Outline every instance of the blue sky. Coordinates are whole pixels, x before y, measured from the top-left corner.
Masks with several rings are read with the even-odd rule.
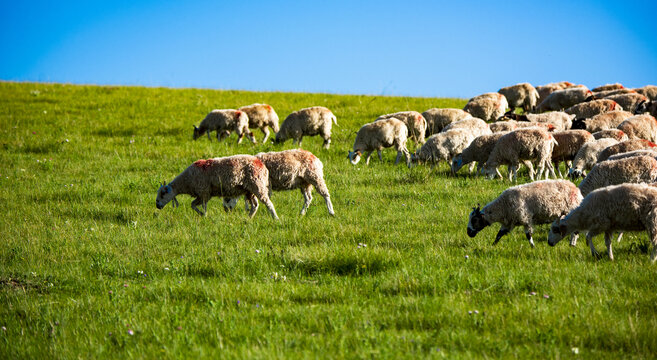
[[[611,82],[620,82],[632,88],[657,83],[657,32],[654,27],[657,1],[475,1],[471,2],[411,1],[179,1],[41,1],[25,2],[0,0],[0,80],[179,87],[358,94],[467,97],[524,81],[537,85],[564,80],[594,86]]]

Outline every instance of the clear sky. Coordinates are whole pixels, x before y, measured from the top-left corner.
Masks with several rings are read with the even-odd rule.
[[[564,80],[592,86],[619,81],[630,88],[657,83],[657,1],[470,1],[291,1],[122,1],[0,1],[0,80],[126,85],[360,94],[468,97],[526,80],[535,85]]]

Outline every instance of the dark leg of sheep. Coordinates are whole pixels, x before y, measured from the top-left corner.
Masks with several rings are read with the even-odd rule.
[[[605,234],[605,244],[607,248],[607,254],[610,260],[612,261],[614,260],[613,256],[612,247],[612,239],[613,231],[606,231]]]
[[[311,195],[312,188],[310,184],[305,184],[300,187],[300,192],[301,190],[303,197],[304,195],[304,204],[300,213],[300,215],[304,216],[306,212],[311,203],[312,199],[312,193]]]
[[[526,237],[530,244],[532,248],[535,248],[535,243],[534,245],[532,234],[533,236],[533,229],[531,225],[525,225],[524,228]]]
[[[204,216],[206,215],[206,203],[199,197],[198,197],[194,199],[191,204],[192,209],[196,211],[199,215]],[[197,206],[199,205],[203,205],[204,211],[201,211]]]
[[[589,231],[586,236],[586,239],[587,243],[589,246],[593,257],[598,258],[600,258],[600,255],[597,250],[596,250],[592,240],[593,240],[593,237],[598,234],[591,231]]]
[[[496,238],[494,242],[493,241],[493,245],[496,245],[504,235],[508,234],[513,228],[513,226],[511,226],[508,228],[504,225],[502,225],[496,236]]]
[[[258,199],[251,193],[249,193],[245,195],[248,200],[250,204],[249,215],[250,218],[253,218],[256,213],[259,206],[258,201]]]
[[[377,149],[377,154],[380,161],[383,162],[382,158],[382,154],[381,149]]]

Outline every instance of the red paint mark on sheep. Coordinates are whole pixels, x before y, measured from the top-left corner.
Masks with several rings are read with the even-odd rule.
[[[206,170],[214,164],[212,163],[214,163],[212,159],[200,159],[193,163],[194,166],[203,169],[201,170]]]
[[[271,112],[273,110],[271,106],[269,105],[265,105],[266,109]]]
[[[235,117],[236,119],[240,117],[242,113],[242,112],[238,110],[239,111],[235,111]]]
[[[567,81],[565,82],[564,82],[566,86],[570,87],[574,85],[573,83]]]
[[[641,143],[645,145],[645,146],[652,147],[657,147],[657,144],[654,143],[647,140],[641,140]]]
[[[574,205],[578,203],[578,196],[577,196],[579,192],[578,188],[573,185],[570,195],[570,203]]]

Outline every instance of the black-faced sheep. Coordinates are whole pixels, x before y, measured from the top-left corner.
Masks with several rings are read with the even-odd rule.
[[[299,110],[289,114],[281,125],[280,129],[275,138],[275,143],[282,143],[291,138],[301,146],[303,136],[309,136],[320,135],[324,140],[323,147],[328,150],[331,140],[331,133],[332,123],[337,124],[337,119],[333,113],[327,108],[319,106],[315,106]]]

